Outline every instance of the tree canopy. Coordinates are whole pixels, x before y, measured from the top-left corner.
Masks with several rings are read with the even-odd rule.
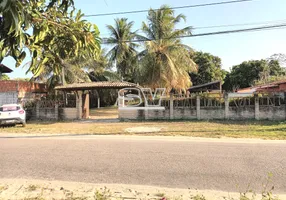
[[[0,80],[10,80],[10,78],[7,74],[3,74],[0,76]]]
[[[136,64],[137,58],[137,53],[136,49],[139,45],[133,42],[125,42],[128,41],[132,41],[136,36],[136,32],[131,31],[135,22],[128,22],[127,18],[121,18],[119,19],[115,19],[115,26],[107,25],[107,28],[110,34],[110,37],[106,39],[107,43],[113,46],[107,55],[109,58],[110,62],[116,66],[118,74],[120,75],[123,80],[130,81],[134,81],[134,76],[137,63]]]
[[[223,81],[225,77],[227,72],[226,71],[221,69],[222,65],[221,63],[221,59],[219,57],[211,55],[210,53],[199,52],[195,52],[192,56],[193,61],[197,64],[198,68],[199,69],[195,72],[190,73],[191,80],[193,85],[197,85],[219,80]]]
[[[167,6],[163,6],[157,10],[150,9],[147,18],[147,22],[143,22],[142,27],[143,35],[137,38],[145,40],[144,45],[145,50],[139,54],[140,60],[140,81],[144,85],[152,87],[152,88],[165,87],[169,89],[173,88],[180,89],[185,89],[191,85],[191,83],[188,72],[195,70],[196,66],[190,56],[190,52],[192,49],[188,46],[183,44],[179,37],[184,35],[191,34],[192,27],[186,27],[182,29],[178,29],[176,26],[180,21],[187,19],[183,14],[175,15],[174,11]]]
[[[268,79],[272,76],[280,76],[285,75],[285,70],[281,67],[277,61],[269,61],[269,62],[265,60],[253,60],[249,61],[245,61],[239,65],[234,66],[231,70],[231,72],[227,76],[225,81],[224,88],[225,90],[232,91],[239,88],[244,88],[253,86],[258,81],[262,81],[262,82]]]
[[[25,47],[29,50],[32,57],[28,71],[30,71],[36,76],[40,75],[47,66],[51,66],[55,74],[60,73],[65,68],[70,66],[65,61],[75,57],[92,57],[95,59],[98,54],[100,49],[99,32],[96,26],[91,24],[86,21],[81,19],[82,15],[80,11],[74,16],[73,0],[31,0],[27,1],[9,0],[3,0],[0,5],[0,13],[2,16],[0,23],[1,30],[0,35],[0,46],[2,50],[0,58],[0,62],[7,56],[12,56],[16,61],[18,67],[26,56]]]

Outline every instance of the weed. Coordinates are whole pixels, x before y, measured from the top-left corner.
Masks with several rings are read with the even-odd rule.
[[[202,195],[196,194],[198,195],[192,196],[189,198],[192,200],[208,200]]]
[[[165,197],[165,194],[163,193],[157,193],[155,194],[154,195],[154,196],[159,197]]]
[[[27,189],[30,193],[31,192],[37,190],[38,186],[34,185],[29,185]]]

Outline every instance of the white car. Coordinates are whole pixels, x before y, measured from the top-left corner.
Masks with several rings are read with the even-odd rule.
[[[25,127],[26,123],[26,113],[22,106],[18,104],[7,104],[0,107],[0,125],[11,125],[22,124],[23,127]]]

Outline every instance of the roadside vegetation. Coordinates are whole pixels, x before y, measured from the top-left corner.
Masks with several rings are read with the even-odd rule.
[[[15,59],[16,67],[24,66],[25,70],[33,75],[31,81],[47,83],[51,90],[56,86],[68,83],[89,82],[94,81],[99,77],[109,80],[118,80],[129,81],[153,88],[164,87],[169,91],[174,88],[179,91],[187,89],[190,85],[202,84],[212,81],[220,80],[224,82],[223,90],[229,91],[273,80],[284,78],[286,71],[281,65],[285,64],[285,54],[276,54],[267,59],[247,61],[235,66],[226,66],[231,72],[223,71],[220,57],[204,52],[199,52],[184,43],[183,37],[190,36],[193,32],[192,21],[188,22],[188,27],[183,23],[188,21],[185,15],[176,12],[167,5],[163,5],[158,9],[150,9],[146,15],[146,19],[142,22],[135,22],[127,18],[114,18],[114,24],[107,24],[106,28],[109,34],[106,38],[101,38],[100,32],[104,32],[95,25],[83,19],[84,13],[77,9],[74,0],[33,0],[27,1],[5,0],[0,5],[0,45],[1,49],[0,56],[0,64],[8,57]],[[134,29],[136,23],[142,25],[138,31]],[[2,76],[2,80],[8,80],[9,76]],[[29,62],[24,63],[25,58],[30,58]]]
[[[272,121],[203,121],[148,121],[140,122],[142,121],[130,122],[104,122],[104,120],[97,122],[93,120],[85,121],[55,122],[41,122],[37,121],[28,123],[25,129],[21,127],[0,128],[0,137],[9,134],[29,135],[42,134],[80,134],[103,135],[145,135],[150,136],[154,135],[161,136],[181,136],[196,137],[219,138],[229,137],[230,138],[254,138],[269,139],[286,140],[286,122]]]

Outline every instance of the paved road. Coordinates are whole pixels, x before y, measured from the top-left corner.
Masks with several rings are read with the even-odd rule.
[[[276,192],[286,192],[286,143],[282,142],[259,143],[253,142],[249,143],[228,141],[222,142],[202,140],[176,139],[165,138],[161,139],[157,138],[123,137],[118,136],[104,137],[97,136],[93,137],[67,137],[45,138],[0,138],[0,178],[19,178],[53,180],[74,181],[100,183],[115,183],[158,186],[182,188],[223,190],[224,191],[242,191],[250,184],[250,188],[261,192],[262,183],[266,181],[268,173],[273,173],[273,184]]]

